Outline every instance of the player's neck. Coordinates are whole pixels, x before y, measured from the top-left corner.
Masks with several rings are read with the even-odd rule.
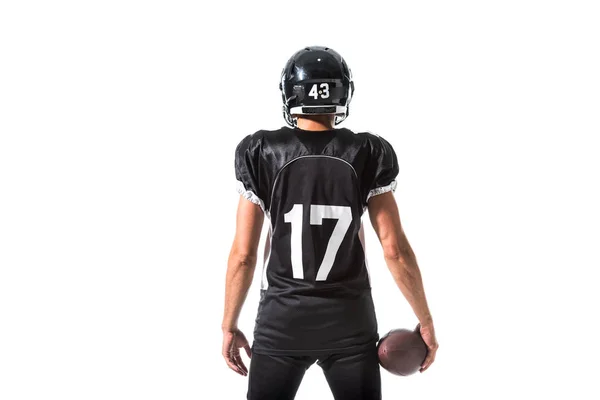
[[[326,131],[334,129],[334,115],[315,115],[313,116],[303,116],[297,118],[297,127],[300,129],[310,131]]]

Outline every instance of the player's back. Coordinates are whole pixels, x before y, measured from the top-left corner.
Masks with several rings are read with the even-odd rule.
[[[372,345],[377,339],[377,327],[365,257],[361,217],[371,196],[394,189],[397,161],[391,146],[380,137],[367,133],[354,133],[346,128],[326,131],[309,131],[284,127],[276,131],[260,131],[245,138],[236,149],[236,173],[241,193],[262,207],[270,222],[261,289],[261,297],[254,335],[254,351],[271,354],[312,354],[358,350],[362,347]]]

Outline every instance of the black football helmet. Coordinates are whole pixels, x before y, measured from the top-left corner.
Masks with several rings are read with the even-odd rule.
[[[279,87],[282,93],[284,118],[289,125],[293,127],[296,125],[296,119],[291,115],[335,114],[335,125],[341,123],[349,114],[349,106],[354,90],[354,84],[352,80],[351,71],[340,54],[328,47],[313,46],[302,49],[295,53],[288,61],[283,69]]]

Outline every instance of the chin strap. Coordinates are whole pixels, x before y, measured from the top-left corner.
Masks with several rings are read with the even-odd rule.
[[[287,105],[284,105],[283,108],[283,116],[287,124],[292,127],[296,127],[296,118],[293,118],[290,113],[289,108]]]
[[[349,105],[346,106],[346,111],[342,116],[338,116],[336,115],[334,119],[334,125],[337,125],[343,122],[349,115]]]

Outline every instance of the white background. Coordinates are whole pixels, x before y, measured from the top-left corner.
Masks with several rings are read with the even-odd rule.
[[[346,128],[376,132],[392,142],[401,163],[396,196],[406,231],[420,263],[441,346],[436,363],[426,373],[402,379],[383,372],[384,398],[461,399],[597,398],[598,317],[599,211],[600,14],[594,1],[509,1],[331,2],[275,2],[121,1],[3,1],[0,13],[0,399],[242,399],[245,395],[247,380],[228,370],[220,356],[223,291],[227,255],[233,237],[236,202],[233,162],[234,146],[246,135],[262,128],[275,129],[283,124],[277,80],[289,55],[305,45],[328,45],[343,54],[352,69],[357,87]],[[387,272],[378,243],[369,226],[366,237],[381,334],[395,327],[412,327],[417,322]],[[319,367],[308,370],[297,399],[331,399]],[[256,278],[241,316],[240,327],[251,337],[258,296]]]

